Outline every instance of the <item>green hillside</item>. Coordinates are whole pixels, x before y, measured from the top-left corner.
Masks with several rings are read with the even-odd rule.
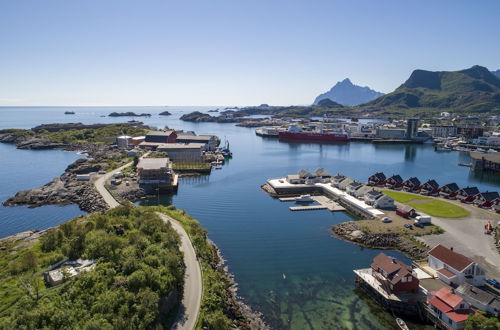
[[[360,108],[366,111],[397,113],[407,109],[418,113],[419,109],[430,112],[449,110],[455,113],[490,113],[496,110],[500,111],[500,79],[491,73],[488,69],[477,65],[468,69],[457,71],[442,71],[436,72],[421,70],[414,70],[409,79],[393,92],[380,97],[374,101],[364,104]]]

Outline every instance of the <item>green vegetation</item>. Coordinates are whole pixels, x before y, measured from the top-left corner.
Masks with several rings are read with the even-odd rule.
[[[83,129],[62,130],[55,132],[40,131],[40,133],[51,141],[65,143],[83,143],[87,142],[98,143],[105,143],[110,144],[115,142],[117,136],[124,134],[132,136],[136,136],[145,135],[148,130],[140,127],[133,127],[129,125],[113,124],[101,128]]]
[[[36,136],[47,139],[52,142],[63,143],[105,143],[110,144],[115,142],[117,136],[124,134],[132,136],[136,136],[145,135],[148,130],[141,127],[135,127],[125,124],[111,124],[103,127],[91,128],[59,130],[60,131],[51,132],[41,129],[36,131],[20,129],[8,129],[0,130],[0,134],[9,134],[17,136],[22,136],[29,137]]]
[[[162,152],[154,151],[149,154],[147,158],[166,158],[168,157],[166,152]]]
[[[469,215],[469,212],[463,208],[454,204],[445,201],[437,200],[432,200],[425,203],[408,203],[410,206],[431,216],[446,218],[461,218]]]
[[[390,190],[383,190],[382,192],[392,198],[396,201],[402,203],[406,203],[410,201],[417,200],[430,200],[430,198],[428,197],[418,195],[414,194],[396,191]]]
[[[461,218],[469,215],[468,211],[461,207],[449,202],[409,193],[387,190],[383,190],[383,192],[397,201],[408,205],[431,216],[446,218]]]
[[[20,243],[5,243],[0,252],[0,328],[11,329],[59,328],[64,329],[84,328],[89,329],[145,329],[168,327],[175,315],[182,290],[184,271],[183,255],[179,250],[180,239],[177,233],[148,208],[122,206],[102,214],[95,214],[76,218],[51,230],[38,242],[22,247],[13,246]],[[95,269],[65,280],[62,285],[48,289],[43,282],[42,273],[51,265],[66,258],[73,260],[80,257],[96,259]]]
[[[30,130],[20,129],[1,129],[0,131],[0,135],[5,134],[10,134],[16,136],[30,137],[35,135],[35,133]]]
[[[166,214],[180,222],[190,237],[197,254],[202,269],[203,291],[202,301],[198,327],[207,327],[210,329],[231,329],[231,320],[228,315],[229,307],[229,294],[228,289],[230,285],[230,281],[228,276],[221,267],[218,266],[219,260],[217,252],[214,246],[207,240],[206,231],[197,220],[189,216],[182,210],[176,210],[174,206],[164,207],[160,206],[154,208],[159,211]]]
[[[177,170],[208,170],[212,167],[209,163],[199,162],[194,162],[186,163],[182,162],[184,163],[173,163],[172,168],[174,171]]]
[[[471,315],[467,318],[466,323],[466,325],[465,330],[496,330],[500,329],[500,321],[498,318],[475,315]]]

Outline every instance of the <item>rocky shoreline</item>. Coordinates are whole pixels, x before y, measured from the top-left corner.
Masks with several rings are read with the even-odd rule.
[[[270,328],[264,321],[261,313],[255,311],[248,305],[244,302],[242,297],[238,296],[237,292],[238,290],[238,285],[234,279],[234,275],[230,273],[220,250],[215,243],[209,240],[210,243],[214,251],[214,255],[215,262],[210,266],[215,270],[227,277],[228,285],[226,289],[229,295],[228,302],[229,308],[226,312],[230,318],[234,321],[234,326],[238,329],[261,329],[266,330]]]
[[[428,249],[422,247],[417,245],[409,239],[403,237],[397,233],[377,234],[364,233],[358,226],[355,221],[349,221],[332,226],[331,230],[334,235],[339,238],[364,247],[383,249],[395,249],[400,251],[409,257],[415,260],[421,260],[426,259],[427,255]]]
[[[108,169],[109,167],[108,161],[118,161],[124,158],[124,154],[116,148],[111,146],[91,143],[75,144],[71,144],[55,143],[36,137],[17,136],[8,134],[0,135],[0,142],[15,144],[17,148],[33,150],[60,149],[70,151],[83,150],[90,157],[78,159],[67,167],[64,173],[43,186],[29,190],[20,191],[3,203],[4,206],[12,206],[25,205],[29,207],[37,207],[45,205],[60,205],[77,204],[81,210],[88,212],[98,212],[106,210],[107,206],[101,196],[96,190],[91,182],[77,180],[77,175],[90,173]]]

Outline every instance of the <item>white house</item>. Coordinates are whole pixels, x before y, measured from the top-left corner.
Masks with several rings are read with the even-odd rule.
[[[374,202],[372,205],[376,208],[381,209],[387,209],[392,210],[396,208],[394,201],[394,199],[389,196],[385,194],[381,194]]]
[[[456,252],[451,248],[449,249],[440,244],[439,244],[429,251],[428,256],[428,263],[431,268],[437,271],[438,277],[447,284],[459,285],[465,282],[469,283],[475,286],[481,286],[484,284],[485,276],[484,270],[479,265],[469,258]]]
[[[455,294],[447,287],[440,288],[440,290],[428,293],[426,308],[430,315],[432,321],[442,329],[447,329],[460,330],[465,328],[465,323],[469,315],[476,313],[470,308],[470,304],[465,301],[459,296]]]
[[[354,181],[347,185],[345,189],[347,193],[353,196],[354,196],[355,192],[363,186],[363,184],[359,182]]]
[[[366,193],[367,193],[372,190],[372,187],[364,185],[354,191],[353,194],[353,196],[359,199],[363,199]]]
[[[375,201],[383,194],[380,191],[373,189],[369,191],[363,196],[363,198],[366,204],[370,205],[374,205]]]

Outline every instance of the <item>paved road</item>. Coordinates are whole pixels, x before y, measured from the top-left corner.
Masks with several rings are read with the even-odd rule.
[[[120,205],[116,200],[109,192],[105,187],[105,182],[109,179],[116,173],[123,170],[125,168],[132,165],[132,161],[116,169],[105,174],[100,176],[97,180],[94,181],[94,185],[97,190],[101,195],[109,207],[109,208],[113,208],[118,206]]]
[[[179,222],[163,214],[157,213],[164,221],[170,222],[173,228],[181,236],[181,245],[180,249],[183,253],[184,262],[186,267],[182,305],[172,329],[185,330],[191,330],[195,328],[201,304],[202,288],[201,269],[192,243],[188,235]],[[131,162],[101,176],[94,183],[96,188],[111,209],[120,205],[105,187],[105,182],[112,177],[115,173],[124,169],[132,164]]]
[[[183,297],[181,310],[173,327],[173,329],[186,330],[190,330],[195,328],[200,308],[202,295],[202,283],[200,266],[197,260],[195,251],[188,235],[180,224],[175,220],[164,214],[158,213],[159,216],[165,221],[170,222],[172,226],[181,237],[181,250],[184,254],[184,262],[186,266]]]

